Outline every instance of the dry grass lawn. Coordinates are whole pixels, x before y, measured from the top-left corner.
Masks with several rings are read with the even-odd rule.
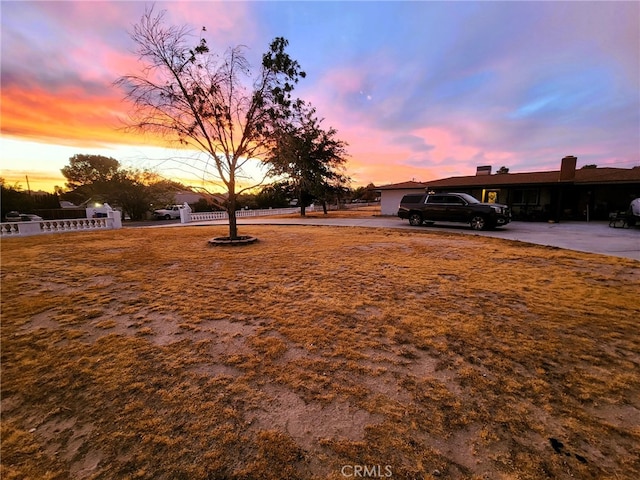
[[[287,226],[250,226],[240,232],[259,236],[260,242],[244,248],[210,248],[205,240],[226,233],[226,227],[154,228],[2,239],[2,479],[341,479],[362,476],[399,479],[447,478],[492,479],[640,479],[640,363],[638,262],[493,239],[428,231]]]

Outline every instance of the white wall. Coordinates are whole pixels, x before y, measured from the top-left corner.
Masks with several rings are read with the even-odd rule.
[[[381,215],[388,215],[397,216],[398,208],[401,200],[404,195],[408,194],[425,193],[424,187],[419,189],[409,189],[387,190],[381,190]]]

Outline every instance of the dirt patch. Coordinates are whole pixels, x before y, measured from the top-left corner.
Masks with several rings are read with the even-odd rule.
[[[374,415],[347,402],[338,401],[325,405],[313,402],[308,403],[288,389],[273,385],[267,385],[264,390],[268,399],[262,404],[260,409],[250,421],[255,428],[262,429],[270,429],[275,428],[286,432],[303,448],[310,451],[319,449],[321,440],[328,438],[345,439],[351,441],[359,441],[364,439],[365,430],[367,426],[382,421],[382,416]]]

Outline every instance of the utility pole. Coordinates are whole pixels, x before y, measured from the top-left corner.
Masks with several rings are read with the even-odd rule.
[[[27,186],[29,197],[31,194],[31,192],[29,182],[28,175],[25,175],[26,179]]]

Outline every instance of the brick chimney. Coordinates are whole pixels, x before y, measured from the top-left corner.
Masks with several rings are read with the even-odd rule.
[[[559,181],[569,181],[574,180],[576,171],[577,157],[573,156],[565,156],[562,160],[561,165],[560,176]]]
[[[492,166],[477,166],[476,176],[487,175],[491,175]]]

